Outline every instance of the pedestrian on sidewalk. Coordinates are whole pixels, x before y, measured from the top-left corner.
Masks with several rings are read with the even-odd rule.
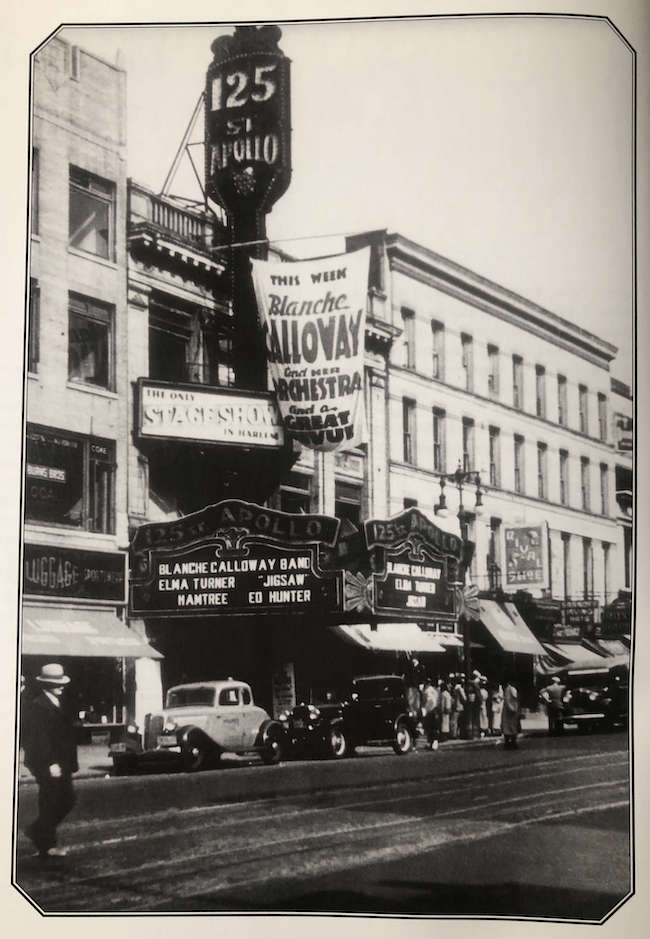
[[[507,749],[518,749],[517,738],[520,727],[520,706],[519,693],[513,678],[508,678],[505,684],[502,722],[504,739],[504,747]]]
[[[462,727],[467,699],[466,693],[464,687],[462,675],[453,675],[452,705],[451,722],[451,736],[455,739],[459,737],[464,727]]]
[[[36,679],[42,689],[31,703],[24,731],[25,764],[34,776],[38,786],[38,816],[25,830],[41,858],[56,858],[65,856],[65,849],[57,847],[57,827],[73,808],[75,799],[71,775],[78,770],[77,751],[73,721],[68,715],[62,699],[63,692],[70,680],[59,663],[42,665],[40,673]]]
[[[479,705],[479,723],[480,735],[482,738],[488,735],[490,730],[490,723],[488,715],[488,711],[489,695],[487,687],[487,678],[483,675],[480,680],[479,693],[480,698]]]
[[[449,683],[441,683],[440,701],[441,721],[441,741],[447,740],[450,735],[450,722],[452,711],[453,700]]]
[[[549,735],[560,735],[563,731],[563,725],[564,703],[563,699],[566,688],[561,682],[559,676],[553,676],[549,685],[542,689],[540,693],[540,697],[546,708],[548,723],[548,727]]]
[[[493,684],[491,695],[492,729],[493,735],[500,736],[502,733],[502,718],[504,694],[502,685],[499,681]]]
[[[423,685],[422,696],[422,721],[429,748],[433,750],[437,750],[439,746],[440,728],[440,696],[438,688],[431,678],[427,678]]]

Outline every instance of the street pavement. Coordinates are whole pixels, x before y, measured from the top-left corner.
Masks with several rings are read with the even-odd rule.
[[[241,765],[194,775],[165,774],[148,777],[79,780],[79,805],[61,827],[61,839],[72,851],[62,862],[40,862],[20,832],[16,844],[16,882],[38,907],[47,912],[342,912],[461,916],[528,916],[597,923],[628,893],[630,881],[629,806],[629,757],[625,732],[551,738],[540,733],[524,737],[518,750],[509,752],[493,740],[399,757],[382,748],[342,761],[295,761],[275,767]],[[24,785],[19,796],[19,828],[33,815],[36,787]]]

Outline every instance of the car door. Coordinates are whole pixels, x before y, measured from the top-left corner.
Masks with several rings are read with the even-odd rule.
[[[242,749],[242,723],[240,709],[240,690],[238,686],[225,686],[219,690],[217,705],[218,744],[224,749],[236,752]]]
[[[241,746],[243,750],[251,750],[255,745],[260,725],[266,716],[262,710],[253,703],[251,691],[247,686],[240,687],[241,703],[240,711],[241,717],[241,727],[242,733]]]

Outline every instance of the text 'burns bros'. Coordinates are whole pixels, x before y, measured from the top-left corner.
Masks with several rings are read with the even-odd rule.
[[[212,43],[214,58],[207,71],[205,96],[206,174],[207,195],[233,214],[265,214],[288,187],[291,175],[290,128],[290,61],[277,46],[282,31],[276,26],[267,25],[259,28],[252,26],[237,27],[233,36],[221,36]]]
[[[370,248],[343,255],[315,260],[285,263],[251,260],[257,302],[263,324],[270,372],[286,431],[307,447],[317,450],[349,450],[363,442],[365,435],[363,391],[365,319]]]

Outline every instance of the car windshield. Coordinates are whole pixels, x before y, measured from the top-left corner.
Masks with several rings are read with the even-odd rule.
[[[390,699],[404,694],[404,687],[399,679],[394,679],[378,678],[376,679],[369,679],[357,680],[354,684],[352,690],[358,694],[360,700],[375,700]]]
[[[594,671],[577,672],[573,674],[569,673],[566,679],[566,683],[567,687],[572,689],[585,688],[601,689],[609,683],[610,678],[608,670]]]
[[[214,706],[215,694],[215,688],[208,686],[200,686],[198,687],[181,687],[169,690],[167,694],[166,704],[167,708],[174,708],[201,705],[210,706]]]

